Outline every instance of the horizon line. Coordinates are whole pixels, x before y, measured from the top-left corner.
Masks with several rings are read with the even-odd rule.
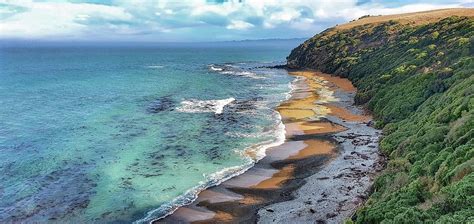
[[[241,42],[264,41],[273,41],[296,40],[306,40],[312,37],[295,37],[293,38],[272,38],[250,39],[223,40],[209,41],[160,41],[138,40],[94,40],[72,39],[60,40],[56,39],[52,40],[38,39],[0,39],[0,44],[5,43],[25,43],[36,44],[34,43],[43,44],[52,44],[56,43],[63,44],[69,43],[88,44],[149,44],[183,44],[206,43],[224,43]]]

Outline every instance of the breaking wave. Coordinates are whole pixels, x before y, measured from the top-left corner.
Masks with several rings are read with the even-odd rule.
[[[219,74],[230,75],[238,76],[243,77],[255,79],[265,79],[265,77],[257,75],[256,73],[231,65],[227,64],[223,65],[216,65],[212,64],[208,66],[209,70],[213,72],[218,72]]]

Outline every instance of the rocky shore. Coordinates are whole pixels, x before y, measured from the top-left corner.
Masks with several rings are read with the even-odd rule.
[[[294,192],[294,199],[266,206],[258,211],[259,223],[287,223],[291,222],[304,223],[340,223],[352,215],[358,206],[362,204],[369,195],[372,182],[376,173],[383,168],[384,161],[378,152],[378,139],[381,131],[372,128],[370,119],[351,118],[331,113],[323,117],[330,122],[345,127],[347,130],[329,135],[332,139],[336,140],[340,148],[336,156],[319,171],[313,175],[305,179],[305,183],[299,189]],[[353,115],[364,115],[364,111],[360,108],[353,106],[354,90],[347,91],[328,81],[326,85],[330,86],[337,101],[330,104],[350,112]]]
[[[378,139],[381,132],[371,127],[371,119],[363,109],[354,106],[353,99],[356,90],[348,80],[316,72],[305,71],[289,73],[298,77],[292,97],[278,108],[286,130],[286,143],[267,150],[267,156],[245,173],[200,193],[197,200],[191,204],[180,208],[171,215],[163,219],[155,221],[155,223],[280,223],[296,222],[301,223],[338,223],[351,216],[357,207],[366,200],[374,177],[383,166],[383,159],[378,153]]]

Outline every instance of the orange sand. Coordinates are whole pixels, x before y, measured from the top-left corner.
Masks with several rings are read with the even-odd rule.
[[[348,121],[367,122],[371,119],[371,117],[367,115],[359,115],[351,113],[351,112],[344,108],[339,107],[332,105],[326,105],[330,110],[331,111],[330,114],[341,118],[344,120]]]
[[[338,127],[327,124],[320,124],[320,128],[312,127],[303,121],[313,118],[315,115],[322,116],[329,114],[340,117],[345,120],[350,121],[366,122],[370,120],[370,116],[360,115],[354,114],[346,109],[334,106],[329,103],[325,103],[321,105],[314,104],[321,97],[314,91],[317,89],[324,88],[328,88],[332,90],[338,89],[350,92],[354,92],[357,90],[348,79],[346,79],[314,71],[299,71],[297,72],[289,72],[292,75],[305,77],[305,81],[308,86],[309,87],[302,92],[307,93],[306,97],[291,100],[281,105],[278,110],[285,120],[296,120],[300,121],[297,128],[304,131],[305,134],[314,134],[325,133],[325,131],[332,132],[342,131],[343,127]],[[292,126],[290,129],[295,127]]]
[[[215,220],[219,222],[228,222],[232,221],[233,217],[230,213],[225,212],[221,211],[220,211],[216,212],[216,213],[214,217]]]
[[[277,109],[283,118],[287,120],[299,120],[314,117],[317,111],[319,116],[323,116],[329,111],[320,105],[315,104],[315,101],[319,98],[315,91],[316,89],[323,88],[322,84],[315,80],[314,72],[292,72],[289,74],[297,76],[301,76],[305,78],[305,82],[309,87],[298,91],[298,95],[303,95],[304,97],[293,99],[287,102],[280,105]]]
[[[316,72],[312,71],[296,71],[292,72],[289,72],[290,75],[306,77],[306,81],[309,87],[309,91],[313,91],[314,90],[322,87],[321,83],[317,82],[313,80],[317,75],[316,76]]]
[[[294,168],[295,167],[291,164],[284,167],[275,174],[270,178],[263,181],[254,186],[250,188],[267,189],[278,188],[286,181],[292,178],[293,176]]]
[[[342,78],[319,72],[311,72],[312,74],[316,76],[321,77],[325,80],[332,84],[331,86],[335,86],[338,88],[348,92],[353,92],[358,91],[348,79]],[[333,89],[334,89],[334,87],[330,88]]]
[[[294,156],[289,157],[289,159],[302,159],[318,155],[331,154],[334,150],[336,146],[332,143],[330,141],[324,140],[314,139],[310,139],[312,140],[307,140],[303,142],[308,145],[308,146],[304,148],[305,149],[299,151],[297,155],[292,155]]]
[[[291,75],[300,76],[304,77],[308,80],[308,84],[311,88],[309,89],[314,90],[322,87],[321,80],[323,80],[327,81],[328,87],[332,87],[329,89],[335,89],[334,87],[338,88],[344,91],[350,92],[354,92],[357,90],[349,80],[344,78],[339,77],[324,73],[316,71],[300,71],[296,72],[290,72]],[[313,80],[319,78],[320,80]]]
[[[346,128],[342,126],[329,122],[296,122],[292,123],[288,123],[287,127],[287,131],[293,131],[288,129],[292,129],[291,128],[300,130],[304,132],[304,134],[320,134],[329,133],[340,132],[346,130]]]
[[[313,110],[309,109],[280,109],[278,110],[281,116],[285,119],[301,119],[311,117],[315,115],[315,113]]]

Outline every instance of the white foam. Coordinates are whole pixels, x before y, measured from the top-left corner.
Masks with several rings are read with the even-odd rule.
[[[235,73],[239,76],[248,77],[248,78],[257,79],[265,79],[265,77],[259,76],[255,73],[247,71],[244,71],[240,72]]]
[[[290,89],[286,94],[286,100],[289,100],[292,96],[295,90],[297,89],[298,83],[299,82],[305,78],[301,76],[296,76],[288,85],[289,89]]]
[[[223,68],[217,67],[216,67],[213,65],[209,65],[209,69],[213,71],[223,71]]]
[[[260,137],[260,133],[252,133],[236,132],[226,132],[225,134],[226,136],[242,138],[256,138]]]
[[[202,113],[213,112],[216,114],[220,114],[222,113],[225,106],[230,103],[236,100],[234,99],[236,98],[226,98],[228,99],[216,100],[194,100],[194,99],[182,101],[181,106],[177,108],[178,111],[188,113]]]
[[[259,76],[255,73],[248,71],[238,71],[224,70],[226,71],[221,71],[219,72],[220,74],[231,75],[239,76],[248,78],[257,79],[265,79],[265,77]]]
[[[240,151],[240,154],[249,158],[250,159],[254,160],[254,164],[255,163],[262,159],[266,156],[266,150],[269,148],[278,146],[284,143],[285,141],[286,132],[285,127],[282,121],[281,115],[277,112],[276,112],[275,116],[277,117],[278,121],[274,130],[274,134],[276,138],[273,140],[269,140],[245,149],[244,151]],[[253,154],[251,153],[256,154],[255,158],[253,158],[249,155]]]
[[[149,65],[151,66],[146,66],[146,68],[155,69],[163,68],[165,66],[161,65]]]
[[[241,70],[241,69],[233,65],[229,65],[227,64],[223,66],[217,66],[213,64],[209,64],[211,65],[208,65],[209,70],[217,72],[220,74],[228,75],[232,75],[250,78],[255,79],[263,79],[266,77],[258,76],[256,73],[248,71]]]

